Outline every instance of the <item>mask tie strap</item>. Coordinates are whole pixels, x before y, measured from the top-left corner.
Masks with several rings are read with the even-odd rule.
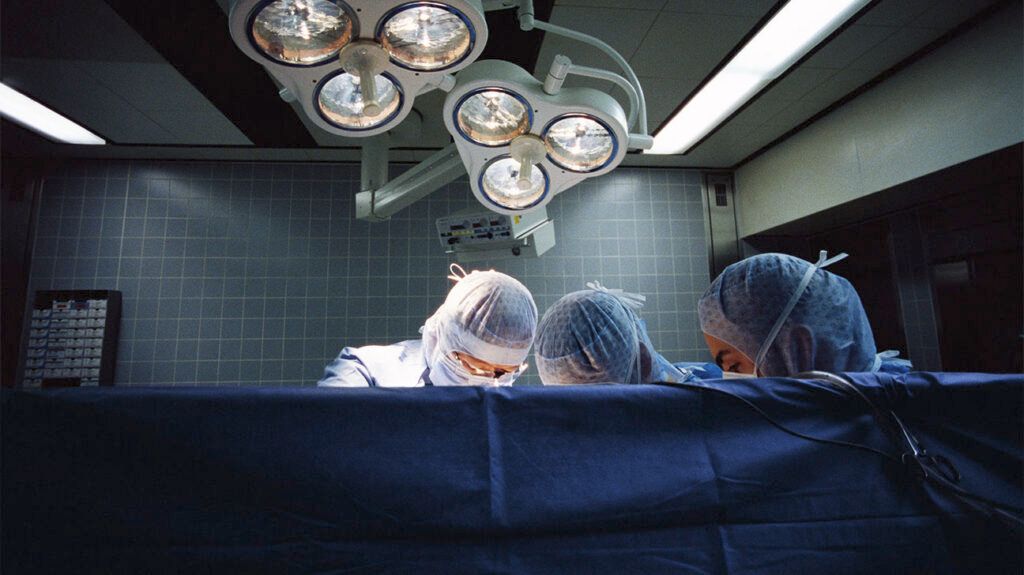
[[[831,259],[827,258],[827,251],[821,249],[818,261],[808,268],[792,296],[773,326],[757,354],[754,361],[754,374],[758,375],[758,369],[763,363],[766,356],[779,332],[800,299],[816,272],[821,269],[848,257],[847,253],[841,253]]]
[[[458,263],[452,263],[449,267],[449,274],[447,278],[455,282],[461,281],[463,279],[468,275],[464,268],[462,268]]]

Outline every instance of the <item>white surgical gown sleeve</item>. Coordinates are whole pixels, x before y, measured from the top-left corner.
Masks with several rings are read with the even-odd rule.
[[[345,347],[337,358],[327,365],[323,378],[318,382],[318,386],[337,387],[420,387],[425,384],[421,378],[426,368],[422,353],[422,344],[420,340],[409,340],[390,345],[381,346]]]
[[[374,385],[374,381],[367,367],[357,356],[357,349],[345,347],[337,357],[326,366],[324,375],[317,385],[321,387],[366,387]]]

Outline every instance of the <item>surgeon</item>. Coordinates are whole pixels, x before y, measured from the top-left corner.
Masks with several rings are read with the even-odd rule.
[[[595,282],[587,284],[590,289],[574,292],[562,297],[546,311],[538,329],[535,351],[535,359],[541,380],[545,385],[566,384],[678,382],[696,379],[693,369],[677,367],[655,351],[647,332],[645,324],[638,314],[645,300],[643,296],[608,289]]]
[[[525,361],[536,332],[538,313],[532,295],[524,285],[511,277],[495,271],[474,271],[468,274],[454,264],[451,279],[456,281],[442,306],[429,318],[421,329],[422,339],[405,341],[385,346],[346,347],[326,368],[318,386],[359,387],[487,386],[511,384],[526,367]]]
[[[773,253],[754,256],[729,266],[714,280],[698,303],[698,312],[701,328],[712,356],[728,377],[788,376],[812,370],[831,372],[908,372],[911,366],[910,362],[897,358],[898,353],[893,351],[877,353],[869,322],[857,292],[847,280],[823,269],[847,256],[842,254],[830,259],[823,250],[817,262],[811,263],[789,255]]]

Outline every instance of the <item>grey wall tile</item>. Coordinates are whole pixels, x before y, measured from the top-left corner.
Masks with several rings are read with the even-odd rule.
[[[80,162],[55,168],[45,179],[30,281],[34,289],[121,288],[125,299],[116,383],[174,385],[314,385],[325,365],[342,347],[385,343],[412,337],[447,294],[449,258],[435,237],[434,220],[466,207],[479,207],[464,180],[457,181],[385,222],[372,224],[354,219],[353,198],[359,187],[359,166],[348,164],[135,162]],[[557,245],[541,259],[487,261],[471,267],[501,270],[518,278],[533,291],[541,313],[562,295],[594,280],[649,296],[644,315],[658,350],[674,361],[705,359],[695,311],[696,299],[709,283],[698,171],[621,169],[561,194],[549,204],[549,215],[555,220]],[[540,383],[531,369],[521,383]],[[394,168],[394,176],[409,166]]]

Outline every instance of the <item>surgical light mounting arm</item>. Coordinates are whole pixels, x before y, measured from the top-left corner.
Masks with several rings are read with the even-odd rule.
[[[388,161],[386,143],[382,146],[380,142],[372,140],[363,148],[362,169],[362,191],[356,195],[356,218],[373,222],[385,221],[392,215],[421,199],[464,174],[465,170],[455,145],[451,144],[432,155],[390,182],[386,182]]]
[[[648,150],[654,143],[648,132],[646,102],[639,79],[626,60],[613,48],[602,40],[583,33],[535,19],[532,0],[519,0],[518,15],[521,30],[526,31],[537,29],[555,34],[587,44],[600,50],[613,60],[624,72],[627,80],[635,92],[637,117],[639,133],[630,135],[630,147],[639,147]],[[631,109],[630,116],[630,128],[634,125],[634,108],[633,93],[624,87],[617,75],[603,70],[572,65],[566,57],[562,63],[557,57],[552,66],[553,78],[551,72],[545,86],[546,92],[549,86],[548,82],[556,82],[550,85],[556,92],[567,74],[572,73],[613,82],[622,87],[630,98]]]

